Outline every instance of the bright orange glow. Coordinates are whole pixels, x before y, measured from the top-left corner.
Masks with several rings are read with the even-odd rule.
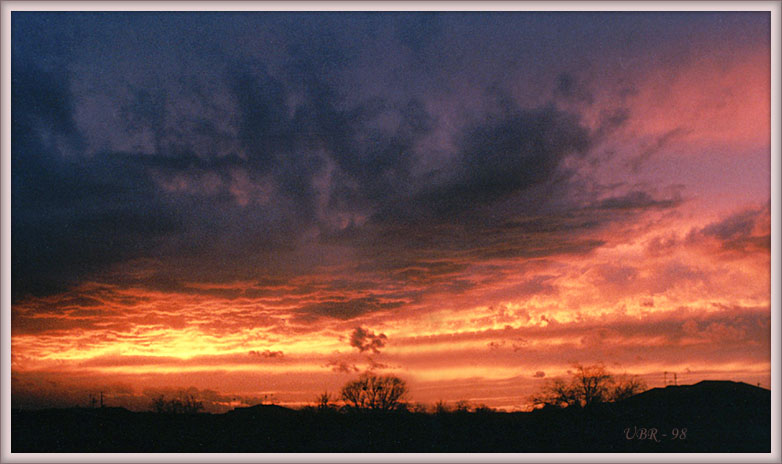
[[[216,296],[200,293],[163,292],[90,283],[58,296],[32,300],[16,306],[12,348],[14,377],[19,382],[36,375],[51,376],[58,372],[132,385],[138,390],[159,386],[161,376],[232,379],[229,373],[253,376],[260,386],[269,375],[275,378],[278,401],[306,404],[322,389],[335,389],[356,370],[370,367],[368,359],[408,378],[413,386],[440,383],[439,395],[465,395],[491,405],[513,408],[541,381],[532,374],[543,371],[546,378],[561,374],[571,362],[608,362],[610,368],[648,376],[653,384],[662,371],[678,372],[682,380],[724,376],[769,384],[770,360],[768,252],[763,249],[730,250],[709,237],[695,238],[701,226],[676,219],[627,239],[622,245],[599,250],[573,263],[553,259],[528,271],[504,273],[501,278],[474,265],[463,272],[471,279],[490,283],[447,298],[435,292],[393,317],[377,314],[358,320],[321,319],[314,327],[296,322],[295,309],[336,295],[332,292],[300,291],[297,285],[312,286],[307,280],[275,289],[274,297]],[[359,353],[346,343],[351,330],[364,324],[389,338],[381,354]],[[653,247],[662,232],[677,245],[660,255]],[[256,397],[262,389],[242,390],[227,379],[226,391]],[[479,393],[488,383],[502,384],[496,399]],[[493,262],[507,270],[523,269],[526,261]],[[518,290],[537,276],[545,276],[539,289]],[[299,388],[303,376],[322,382],[310,390]],[[441,399],[425,390],[412,392],[419,401]],[[252,284],[237,283],[220,287],[246,292]],[[449,386],[455,382],[475,382],[476,390]],[[314,281],[329,280],[324,276],[313,276]],[[99,302],[84,302],[89,295]],[[285,301],[284,306],[268,302]]]

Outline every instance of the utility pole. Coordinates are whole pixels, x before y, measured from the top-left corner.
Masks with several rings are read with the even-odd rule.
[[[678,386],[677,377],[677,373],[674,373],[674,383],[677,387]]]
[[[104,398],[102,390],[100,393],[100,407],[103,408],[104,406]]]
[[[667,376],[668,372],[666,371],[664,371],[664,385],[667,386]]]

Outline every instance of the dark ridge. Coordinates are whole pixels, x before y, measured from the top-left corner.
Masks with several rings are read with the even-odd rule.
[[[253,406],[236,408],[225,413],[226,416],[231,417],[251,418],[256,417],[288,417],[293,416],[299,413],[299,411],[281,406],[277,405],[266,405],[262,404]]]
[[[641,401],[653,398],[672,400],[670,399],[695,399],[704,395],[743,395],[749,397],[763,398],[770,394],[770,390],[752,385],[742,382],[738,382],[719,380],[705,380],[693,385],[685,385],[677,386],[669,385],[665,387],[653,388],[627,399],[630,401]]]
[[[770,407],[770,390],[740,382],[724,381],[702,381],[694,385],[672,386],[661,388],[654,388],[627,399],[616,405],[621,410],[626,414],[662,414],[679,417],[686,416],[693,418],[703,418],[707,415],[736,416],[746,416],[749,411],[769,412],[762,410],[761,406],[765,404]]]
[[[12,410],[12,452],[423,452],[747,452],[770,453],[770,391],[743,383],[724,381],[704,381],[697,384],[652,389],[617,403],[598,404],[588,408],[546,409],[523,413],[507,413],[494,411],[423,413],[403,412],[364,414],[312,408],[296,410],[274,405],[261,405],[235,409],[223,414],[161,414],[150,412],[134,412],[121,408],[76,408],[29,411]]]

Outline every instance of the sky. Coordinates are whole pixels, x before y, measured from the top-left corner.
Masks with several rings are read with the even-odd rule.
[[[159,394],[195,393],[212,413],[268,401],[293,406],[313,403],[321,392],[333,393],[364,371],[398,376],[408,382],[410,402],[463,401],[508,410],[528,409],[531,395],[578,364],[602,364],[614,374],[638,375],[651,387],[710,379],[742,381],[770,388],[770,18],[769,12],[470,12],[412,13],[132,12],[11,13],[12,406],[26,408],[87,405],[89,396],[104,393],[106,404],[144,411]]]

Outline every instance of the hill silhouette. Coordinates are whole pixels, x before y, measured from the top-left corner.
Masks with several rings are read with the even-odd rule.
[[[627,404],[659,402],[690,403],[694,402],[701,404],[711,401],[715,398],[722,397],[723,401],[732,405],[737,404],[736,400],[750,401],[767,399],[770,394],[769,390],[741,382],[705,380],[692,385],[688,385],[659,387],[650,389],[625,400]]]
[[[239,407],[225,413],[226,417],[235,417],[244,419],[261,418],[267,419],[291,417],[297,415],[297,410],[277,405],[269,405],[262,404],[258,405],[245,407]]]
[[[623,431],[628,430],[621,448],[636,447],[638,451],[652,451],[665,447],[665,451],[758,452],[770,452],[770,417],[771,391],[741,382],[723,381],[703,381],[693,385],[673,386],[651,389],[615,404],[603,404],[599,415],[607,422],[623,426]],[[649,438],[642,440],[637,437],[640,428],[657,429],[658,442]],[[627,435],[633,435],[634,430],[637,436],[632,440],[626,440]],[[609,447],[609,442],[603,441],[604,446]]]
[[[261,405],[235,409],[223,414],[165,414],[129,411],[122,408],[82,408],[12,411],[12,452],[770,452],[770,391],[743,383],[723,381],[704,381],[697,384],[652,389],[619,402],[598,404],[587,408],[547,408],[530,412],[505,413],[492,411],[423,413],[417,412],[369,413],[341,413],[333,410],[319,411],[313,408],[298,410],[272,405]]]

